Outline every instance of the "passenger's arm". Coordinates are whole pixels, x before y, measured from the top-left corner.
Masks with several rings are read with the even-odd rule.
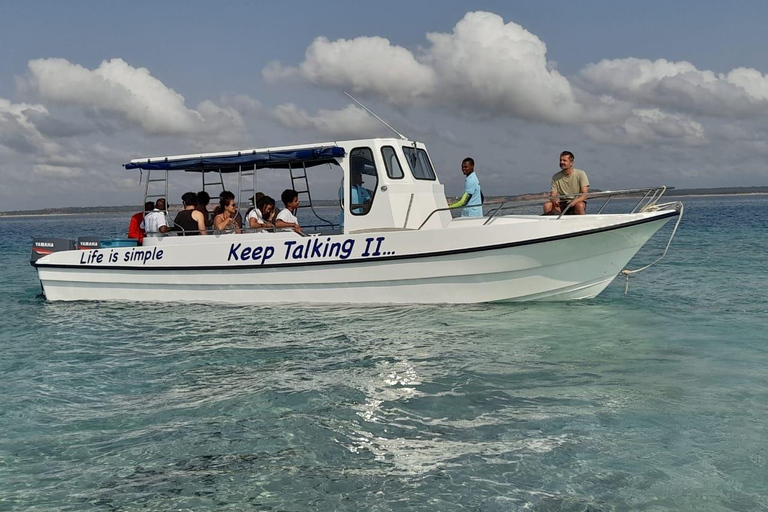
[[[226,225],[228,224],[228,220],[223,218],[225,217],[221,214],[215,216],[213,221],[213,225],[215,229],[220,231],[226,229]]]
[[[550,201],[559,208],[559,195],[556,189],[554,188],[553,188],[550,193]]]
[[[275,222],[275,228],[289,228],[297,233],[302,234],[302,231],[299,225],[295,223],[288,222],[278,218]]]
[[[298,222],[295,223],[283,220],[278,216],[275,221],[275,228],[290,228],[295,232],[299,234],[303,235],[303,233]]]
[[[192,218],[197,222],[198,230],[202,236],[207,234],[205,223],[205,217],[201,211],[195,210],[192,214]]]
[[[455,208],[463,206],[467,204],[471,197],[471,194],[467,193],[464,193],[462,197],[456,202],[452,204],[449,205],[449,208]]]
[[[586,201],[588,192],[589,192],[589,186],[582,186],[580,189],[580,195],[573,200],[572,203],[574,205]]]

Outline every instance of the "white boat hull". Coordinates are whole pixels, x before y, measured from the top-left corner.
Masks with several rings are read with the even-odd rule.
[[[244,304],[309,303],[474,303],[499,301],[564,300],[594,298],[608,285],[649,238],[678,212],[663,211],[636,214],[585,216],[558,219],[533,216],[501,217],[483,227],[484,219],[454,221],[447,229],[394,231],[300,238],[291,233],[253,234],[146,239],[144,247],[56,252],[35,262],[46,298],[53,301],[93,300],[218,302]],[[143,253],[137,261],[132,261],[138,252]],[[272,256],[265,258],[272,246]]]

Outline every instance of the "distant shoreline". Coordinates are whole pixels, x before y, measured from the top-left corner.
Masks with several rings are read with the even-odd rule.
[[[103,207],[67,207],[56,209],[0,212],[0,218],[25,218],[59,216],[115,215],[132,215],[141,209],[140,207],[130,206],[124,206],[114,207],[107,206]],[[751,192],[706,192],[706,188],[698,192],[699,189],[689,189],[671,190],[663,197],[673,197],[677,198],[734,197],[743,196],[747,197],[768,196],[768,190],[764,187],[751,187],[759,190]],[[525,201],[546,200],[547,192],[537,194],[524,194],[513,196],[502,196],[486,197],[486,204],[496,204],[507,201]],[[327,207],[338,206],[336,202],[329,200],[318,200],[314,206],[321,207]],[[181,209],[174,206],[168,210],[173,213]]]

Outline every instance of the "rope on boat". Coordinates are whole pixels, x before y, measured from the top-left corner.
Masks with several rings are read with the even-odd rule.
[[[660,205],[652,204],[647,206],[641,210],[641,212],[652,211],[657,211],[665,207],[668,207],[674,205],[679,205],[680,213],[674,227],[663,253],[659,258],[645,266],[635,270],[625,269],[619,273],[625,276],[625,295],[628,294],[630,275],[641,272],[654,265],[660,261],[666,255],[677,230],[684,213],[684,205],[681,203],[665,203]]]

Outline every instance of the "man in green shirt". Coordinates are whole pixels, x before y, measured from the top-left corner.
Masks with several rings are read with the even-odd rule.
[[[545,215],[559,215],[565,210],[569,202],[572,203],[566,214],[582,215],[586,213],[586,200],[589,189],[589,182],[586,173],[581,170],[573,168],[574,156],[570,151],[563,151],[560,155],[560,167],[561,171],[552,176],[550,200],[542,206]]]

